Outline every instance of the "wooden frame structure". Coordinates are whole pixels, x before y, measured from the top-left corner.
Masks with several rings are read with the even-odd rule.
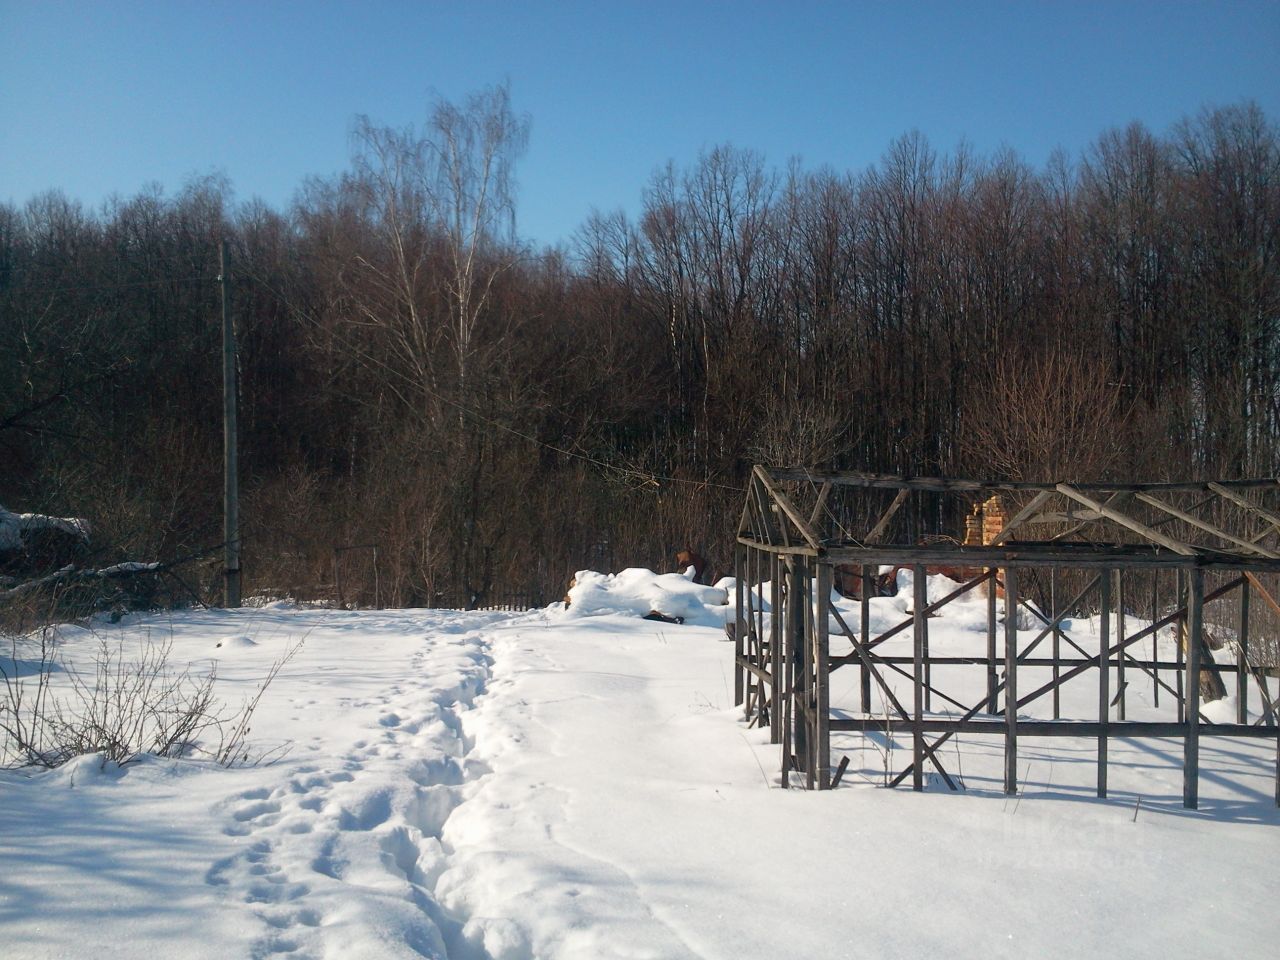
[[[957,734],[989,734],[1004,738],[1004,792],[1017,793],[1018,740],[1035,736],[1097,739],[1097,795],[1107,796],[1108,743],[1115,738],[1174,737],[1183,741],[1183,805],[1198,807],[1199,738],[1209,736],[1276,739],[1276,802],[1280,806],[1280,725],[1266,676],[1248,660],[1250,594],[1258,595],[1280,612],[1258,576],[1280,572],[1280,480],[1128,484],[1006,483],[754,467],[738,530],[736,551],[735,698],[751,724],[766,726],[781,749],[782,786],[799,772],[811,790],[837,786],[848,761],[832,770],[831,733],[911,731],[911,762],[892,774],[891,787],[911,778],[913,789],[923,790],[927,764],[954,790],[938,749]],[[991,543],[980,547],[919,539],[920,519],[944,517],[947,500],[981,500],[996,493],[1020,505]],[[980,589],[987,594],[986,657],[936,656],[929,651],[929,617],[947,604]],[[871,633],[869,607],[872,578],[882,565],[908,566],[915,571],[913,611],[889,630]],[[1239,600],[1236,663],[1219,665],[1206,651],[1205,606],[1230,595]],[[1149,677],[1156,697],[1164,690],[1177,718],[1159,722],[1126,720],[1126,670]],[[1091,671],[1096,674],[1098,711],[1095,718],[1064,719],[1059,712],[1061,685]],[[934,683],[933,669],[965,665],[986,670],[986,695],[966,704]],[[1201,685],[1235,673],[1236,723],[1210,723],[1201,712]],[[861,624],[854,631],[830,599],[835,568],[861,575]],[[1078,609],[1100,612],[1100,651],[1092,656],[1076,644],[1061,624]],[[832,710],[830,675],[849,666],[861,671],[861,709]],[[1042,591],[1045,574],[1055,588],[1059,580],[1082,585],[1067,602],[1029,603],[1019,587],[1034,577]],[[1128,632],[1126,593],[1138,581],[1150,588],[1150,626]],[[932,564],[964,572],[956,591],[929,603],[925,573]],[[1031,643],[1019,643],[1017,617],[998,617],[998,592],[1009,610],[1027,609],[1042,628]],[[1175,660],[1159,659],[1154,641],[1159,630],[1175,625],[1184,639]],[[910,630],[912,656],[885,656],[877,647]],[[1018,712],[1045,697],[1053,700],[1053,719],[1029,719]],[[1052,679],[1026,691],[1019,684],[1019,672],[1049,668]],[[1249,722],[1247,681],[1252,674],[1260,691],[1262,717]],[[836,628],[854,647],[849,655],[831,656],[831,631]],[[885,678],[893,674],[910,682],[910,698],[897,696]],[[843,494],[857,500],[856,509],[841,511],[832,500]],[[872,713],[872,684],[882,692],[885,712]],[[1054,535],[1029,540],[1038,525]],[[933,711],[935,700],[956,712]],[[1149,655],[1137,645],[1149,639]]]

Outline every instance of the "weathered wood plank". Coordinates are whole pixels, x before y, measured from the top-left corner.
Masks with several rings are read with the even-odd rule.
[[[914,661],[912,672],[914,697],[911,713],[911,762],[913,769],[911,776],[911,790],[924,790],[924,727],[920,726],[924,721],[924,642],[925,620],[929,615],[925,612],[929,602],[923,566],[916,566],[911,574],[914,595],[913,602],[914,616],[910,618],[915,628],[910,640]]]
[[[1021,719],[1018,725],[1019,738],[1054,738],[1073,737],[1095,739],[1103,733],[1103,725],[1095,721],[1064,721]],[[928,717],[920,724],[926,734],[963,734],[1004,738],[1006,731],[1004,720]],[[1105,728],[1111,739],[1132,739],[1150,737],[1181,738],[1186,730],[1185,724],[1172,721],[1129,721],[1125,723],[1109,723]],[[1277,727],[1246,724],[1200,723],[1199,736],[1251,739],[1271,739],[1277,736]],[[834,717],[829,721],[832,732],[889,732],[900,728],[896,721],[885,722],[883,717]]]
[[[998,712],[997,693],[998,687],[996,659],[997,607],[996,581],[993,577],[988,587],[987,596],[987,670],[988,712],[993,715]]]
[[[743,659],[745,641],[749,628],[745,606],[744,585],[746,577],[746,548],[741,545],[736,545],[734,551],[735,605],[735,665]],[[739,706],[744,703],[744,692],[745,672],[737,665],[734,675],[734,705]]]
[[[1102,571],[1100,587],[1100,614],[1099,637],[1100,641],[1099,674],[1099,706],[1098,721],[1100,728],[1097,745],[1097,796],[1104,799],[1107,795],[1108,750],[1110,700],[1109,687],[1110,671],[1109,642],[1112,575],[1110,571]]]
[[[1153,542],[1184,556],[1193,556],[1196,551],[1186,544],[1165,535],[1104,504],[1099,503],[1068,484],[1060,483],[1056,488],[1062,494],[1081,503],[1112,521]]]
[[[1024,524],[1053,494],[1048,491],[1040,491],[1008,521],[991,542],[990,546],[997,546],[1005,541],[1016,529]]]
[[[1234,488],[1222,482],[1207,482],[1208,489],[1230,501],[1250,513],[1263,519],[1272,527],[1280,527],[1280,515],[1273,512],[1255,503],[1243,496],[1239,487]]]
[[[1127,625],[1126,620],[1123,569],[1116,569],[1115,577],[1116,636],[1120,639],[1125,638]],[[1118,704],[1117,719],[1124,722],[1127,718],[1126,697],[1127,684],[1125,664],[1127,657],[1122,653],[1117,662],[1117,692]]]
[[[815,710],[816,714],[817,786],[820,791],[831,788],[829,717],[829,619],[826,612],[832,590],[832,571],[829,564],[820,563],[816,572],[815,586],[818,614],[813,616],[813,626],[816,640],[814,684],[816,697]]]
[[[1005,748],[1005,794],[1011,796],[1017,794],[1017,739],[1018,735],[1017,670],[1017,615],[1018,575],[1015,569],[1007,569],[1005,576],[1005,721],[1006,725]]]
[[[1278,558],[1280,554],[1238,537],[1210,523],[1183,511],[1145,492],[1135,493],[1135,498],[1211,535],[1248,551],[1270,558]]]
[[[1239,623],[1237,639],[1237,722],[1247,723],[1248,683],[1249,608],[1250,594],[1250,583],[1246,580],[1241,589],[1239,609]]]
[[[810,516],[810,526],[816,528],[828,501],[833,485],[830,481],[824,481],[817,496],[816,501]]]
[[[901,720],[905,721],[909,720],[909,715],[904,707],[875,668],[865,647],[855,641],[855,654],[860,657],[880,687],[883,695],[894,708]],[[829,604],[828,609],[829,614],[835,618],[843,633],[852,640],[854,639],[851,631],[838,610],[834,606]]]
[[[939,609],[988,580],[994,577],[996,571],[987,571],[961,585],[955,590],[926,607],[924,612],[927,617]],[[914,616],[902,621],[894,627],[880,634],[865,644],[867,649],[872,649],[911,627],[915,623]],[[854,661],[854,655],[850,654],[843,657],[833,659],[833,664],[840,665]]]
[[[911,493],[906,488],[898,491],[890,505],[881,516],[876,524],[863,540],[864,544],[869,546],[879,543],[893,517]]]
[[[1026,706],[1050,691],[1056,686],[1061,686],[1086,670],[1097,666],[1102,655],[1109,656],[1132,645],[1170,624],[1178,621],[1184,616],[1185,608],[1180,608],[1159,621],[1122,640],[1113,648],[1083,662],[1062,674],[1059,678],[1043,685],[1019,700],[1019,706]],[[1208,603],[1234,589],[1240,585],[1241,580],[1237,578],[1204,597],[1204,602]],[[1179,645],[1178,652],[1183,649]]]
[[[1091,569],[1121,565],[1143,568],[1170,568],[1195,562],[1206,569],[1236,570],[1245,569],[1268,573],[1280,573],[1280,561],[1254,555],[1246,556],[1223,551],[1200,551],[1197,556],[1176,553],[1146,545],[1124,545],[1102,546],[1085,543],[1034,543],[1023,541],[997,547],[941,547],[934,545],[880,545],[869,547],[829,544],[819,551],[806,545],[774,545],[743,536],[738,542],[765,552],[788,556],[822,556],[834,563],[909,566],[915,564],[972,567],[1041,567],[1066,566]]]
[[[775,485],[763,467],[756,466],[755,473],[765,490],[795,527],[797,532],[803,537],[809,546],[815,550],[820,550],[822,540],[781,489]]]
[[[855,471],[814,470],[801,467],[768,467],[768,474],[776,481],[829,481],[836,485],[890,489],[904,489],[944,493],[1023,492],[1055,489],[1057,483],[1046,481],[979,481],[967,479],[935,477],[911,477]],[[1182,482],[1078,483],[1072,485],[1082,491],[1102,494],[1120,492],[1206,492],[1211,488],[1208,481],[1180,481]],[[1235,491],[1276,488],[1277,479],[1267,478],[1216,481],[1217,485]]]
[[[874,582],[870,572],[871,568],[864,564],[861,568],[862,580],[862,594],[860,606],[860,637],[863,648],[867,650],[870,638],[870,593]],[[871,681],[869,667],[864,662],[860,668],[860,682],[861,704],[863,712],[871,712]]]
[[[1199,746],[1198,740],[1200,724],[1199,705],[1200,686],[1199,682],[1201,651],[1204,644],[1203,629],[1203,614],[1204,596],[1203,571],[1193,567],[1189,572],[1189,601],[1188,624],[1189,640],[1187,652],[1186,700],[1186,732],[1184,736],[1184,807],[1195,810],[1198,806]]]
[[[780,556],[803,556],[816,557],[823,551],[810,547],[798,545],[791,545],[761,541],[748,537],[739,537],[736,542],[765,552]]]

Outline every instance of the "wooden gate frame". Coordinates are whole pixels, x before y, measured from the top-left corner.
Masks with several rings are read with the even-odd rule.
[[[736,551],[735,698],[749,723],[770,727],[771,742],[781,745],[782,786],[789,786],[791,772],[802,773],[810,790],[837,786],[848,760],[831,770],[831,732],[912,730],[912,760],[888,785],[895,786],[911,776],[914,790],[923,790],[926,761],[953,791],[957,786],[938,758],[938,749],[959,732],[1003,735],[1006,795],[1015,793],[1019,737],[1086,737],[1098,739],[1097,794],[1107,796],[1107,746],[1112,738],[1180,737],[1183,741],[1184,807],[1198,807],[1199,737],[1218,736],[1277,739],[1276,802],[1280,806],[1280,727],[1265,677],[1247,663],[1250,589],[1275,606],[1257,574],[1280,572],[1280,552],[1267,545],[1280,530],[1280,515],[1252,499],[1280,493],[1280,478],[1242,481],[1128,484],[1009,483],[756,467],[752,473],[738,531]],[[907,499],[957,494],[972,496],[1011,495],[1026,502],[990,545],[881,543]],[[997,661],[997,589],[988,587],[987,657],[938,657],[929,653],[928,617],[947,604],[988,583],[1004,590],[1007,609],[1028,608],[1044,625],[1036,638],[1018,650],[1016,617],[1005,617],[1005,656]],[[910,566],[916,575],[913,611],[909,618],[873,637],[869,631],[869,583],[880,565]],[[1170,572],[1178,584],[1174,609],[1144,629],[1127,635],[1122,611],[1125,573]],[[1019,597],[1019,574],[1030,568],[1085,571],[1093,576],[1072,602],[1046,615]],[[1135,722],[1124,719],[1125,667],[1140,669],[1176,699],[1177,722]],[[1236,664],[1216,664],[1206,651],[1204,606],[1238,590],[1240,594],[1239,652]],[[836,521],[836,533],[821,530],[832,493],[842,487],[894,495],[857,539]],[[978,703],[964,704],[933,685],[931,667],[960,664],[986,665],[988,691]],[[1237,723],[1207,723],[1200,710],[1202,664],[1205,673],[1237,675]],[[1099,710],[1095,721],[1060,719],[1058,693],[1063,684],[1091,669],[1097,670]],[[861,630],[853,632],[829,599],[836,564],[862,568]],[[1060,625],[1078,603],[1096,597],[1101,613],[1101,650],[1092,657],[1073,643]],[[829,701],[830,671],[855,664],[861,668],[862,717],[832,717]],[[1135,644],[1173,623],[1186,630],[1186,656],[1171,662],[1137,656]],[[975,571],[947,597],[927,602],[925,568],[933,564]],[[1110,537],[1083,540],[1014,541],[1011,535],[1044,521],[1070,525],[1068,535],[1110,533]],[[1241,537],[1204,518],[1205,506],[1230,504],[1256,532]],[[1053,680],[1026,694],[1018,693],[1018,666],[1053,667]],[[882,656],[875,647],[910,628],[913,638],[912,657]],[[1253,673],[1265,702],[1261,719],[1248,723],[1246,676]],[[1019,719],[1018,710],[1052,693],[1054,720]],[[896,698],[884,678],[889,670],[913,681],[910,708]],[[830,657],[830,620],[854,646],[851,655]],[[878,685],[894,714],[871,714],[871,683]],[[785,488],[788,484],[813,492],[812,508],[803,512]],[[934,696],[963,711],[961,717],[928,715]],[[1205,594],[1205,571],[1225,571],[1232,579]],[[1159,528],[1172,524],[1198,536],[1177,539]],[[1047,637],[1052,637],[1050,656],[1031,656]],[[1199,503],[1185,508],[1169,500],[1190,495]],[[1119,675],[1114,700],[1109,681],[1113,664]],[[1176,687],[1160,677],[1160,670],[1172,671]],[[1076,656],[1063,655],[1062,644],[1073,647]]]

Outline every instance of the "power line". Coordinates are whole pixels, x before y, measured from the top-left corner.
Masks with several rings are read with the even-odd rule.
[[[119,289],[177,283],[207,282],[211,284],[216,281],[216,277],[204,276],[192,276],[190,277],[170,278],[102,284],[71,286],[31,286],[15,284],[15,288],[19,289],[23,292],[80,292]]]

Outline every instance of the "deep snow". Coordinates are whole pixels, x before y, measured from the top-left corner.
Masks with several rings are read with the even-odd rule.
[[[1271,799],[1274,743],[1204,740],[1200,812],[1182,810],[1179,741],[1115,744],[1111,799],[1091,797],[1093,741],[1045,741],[1024,746],[1022,797],[1001,797],[999,744],[961,737],[952,757],[968,789],[955,795],[936,784],[923,794],[881,788],[885,745],[838,739],[832,751],[853,761],[841,789],[825,793],[778,789],[778,752],[732,708],[732,648],[719,627],[642,621],[639,606],[665,602],[658,581],[629,573],[611,581],[579,577],[597,599],[525,614],[321,611],[278,604],[257,610],[186,612],[61,630],[65,656],[87,655],[102,633],[128,641],[171,637],[179,661],[218,660],[219,688],[231,702],[251,692],[274,660],[302,636],[306,644],[267,690],[251,736],[263,750],[292,741],[292,751],[272,765],[226,770],[202,762],[147,760],[106,771],[91,757],[48,773],[0,773],[0,943],[11,957],[310,957],[595,958],[908,957],[1260,956],[1274,953],[1278,932],[1272,894],[1280,821]],[[930,623],[935,650],[986,642],[970,621],[986,610],[960,608]],[[717,597],[667,583],[693,622],[722,623]],[[852,671],[834,675],[833,705],[857,686]],[[875,602],[877,621],[897,622],[899,597]],[[1072,633],[1088,644],[1092,624],[1082,621]],[[1145,709],[1135,681],[1130,716]],[[910,740],[895,744],[899,768]],[[1095,685],[1077,695],[1096,705]]]

